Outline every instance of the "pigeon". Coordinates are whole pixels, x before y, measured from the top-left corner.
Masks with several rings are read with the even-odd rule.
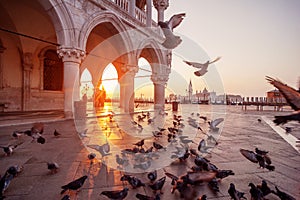
[[[23,132],[21,131],[14,131],[12,135],[13,137],[19,139],[23,134]]]
[[[262,180],[262,184],[261,185],[257,185],[257,189],[258,188],[262,191],[263,195],[264,196],[269,195],[267,194],[274,193],[275,195],[275,191],[271,190],[268,186],[266,181],[264,180]]]
[[[292,128],[290,127],[285,127],[286,134],[287,133],[291,133],[292,132]]]
[[[125,198],[127,196],[128,192],[129,189],[126,186],[123,190],[109,191],[103,191],[102,190],[101,195],[105,195],[106,196],[110,199],[115,200],[121,200]]]
[[[256,147],[255,150],[256,153],[264,156],[267,155],[268,151],[263,150],[259,149]]]
[[[128,175],[124,175],[119,179],[122,181],[127,181],[132,187],[134,189],[141,187],[144,187],[145,185],[141,180],[133,176]]]
[[[289,115],[279,116],[275,116],[275,120],[272,121],[277,125],[284,124],[288,122],[288,121],[292,121],[292,120],[300,122],[300,93],[296,90],[293,88],[285,84],[278,80],[276,80],[268,76],[266,76],[266,80],[271,84],[277,88],[285,98],[286,100],[295,112]]]
[[[276,191],[275,194],[282,200],[295,200],[297,199],[288,194],[280,190],[279,190],[277,186],[275,186]]]
[[[139,147],[142,147],[144,144],[144,140],[146,139],[143,139],[138,142],[132,145],[135,145]]]
[[[48,162],[47,165],[48,171],[49,169],[51,174],[57,173],[58,168],[59,170],[59,165],[55,162]]]
[[[166,148],[159,144],[155,142],[153,142],[153,147],[158,150],[161,149],[167,150],[166,149]]]
[[[240,153],[249,160],[254,163],[258,163],[261,168],[266,168],[271,171],[273,171],[275,170],[275,166],[271,165],[271,160],[269,156],[267,155],[262,155],[249,150],[244,149],[240,149]]]
[[[198,149],[201,153],[209,153],[209,150],[213,148],[214,147],[208,146],[206,145],[206,141],[203,139],[199,142]]]
[[[152,133],[155,139],[160,139],[158,138],[162,137],[162,132],[158,131],[153,131]]]
[[[219,188],[217,179],[215,178],[212,179],[212,180],[208,182],[208,185],[210,189],[214,192],[219,192]]]
[[[13,152],[15,148],[19,145],[21,144],[17,144],[15,145],[1,146],[0,147],[1,148],[2,148],[6,156],[10,156]]]
[[[249,183],[249,185],[248,185],[250,188],[251,200],[264,200],[263,194],[261,190],[254,185],[253,183]]]
[[[89,147],[96,150],[101,154],[102,158],[105,158],[103,157],[107,156],[112,154],[108,152],[110,152],[110,147],[109,143],[106,143],[102,145],[86,145]]]
[[[224,121],[224,118],[218,118],[216,119],[207,123],[209,124],[211,130],[214,131],[218,131],[219,129],[217,126],[222,122]]]
[[[244,197],[245,193],[244,192],[240,192],[237,190],[236,189],[234,184],[232,183],[230,183],[230,186],[228,190],[228,193],[233,200],[239,200],[243,198],[243,199],[247,199]]]
[[[94,153],[90,153],[88,154],[88,158],[90,161],[90,165],[92,165],[95,158],[96,158],[96,154]]]
[[[202,76],[207,73],[207,69],[209,65],[221,59],[221,57],[217,57],[216,59],[212,61],[208,61],[204,63],[200,63],[187,61],[182,61],[189,65],[196,68],[200,69],[199,71],[195,71],[194,74],[197,76]]]
[[[154,183],[149,185],[149,186],[156,194],[157,190],[158,192],[159,190],[162,195],[162,191],[161,191],[166,179],[166,176],[165,176],[161,178]]]
[[[0,183],[0,200],[1,198],[4,199],[3,193],[4,193],[10,184],[12,180],[15,177],[12,174],[6,173],[5,174],[2,178],[1,176]]]
[[[36,133],[43,134],[44,130],[44,124],[39,122],[40,123],[34,123],[31,129],[31,131],[33,134]]]
[[[261,119],[257,119],[258,122],[262,122],[262,120]]]
[[[165,22],[159,21],[158,24],[161,28],[165,37],[165,39],[163,43],[162,44],[165,48],[169,49],[173,49],[177,47],[182,41],[180,37],[173,34],[173,29],[177,27],[182,21],[186,14],[184,13],[179,13],[181,14],[176,14],[172,16],[169,20]]]
[[[137,192],[136,197],[137,199],[142,200],[160,200],[160,198],[159,194],[157,194],[153,197],[152,197],[138,193]]]
[[[171,185],[175,185],[176,183],[179,179],[180,178],[168,172],[165,172],[165,175],[170,178],[171,178]]]
[[[216,178],[222,179],[228,177],[230,175],[235,175],[235,173],[231,170],[217,170],[216,173],[217,171]]]
[[[88,177],[85,175],[81,177],[61,187],[63,190],[62,189],[61,194],[63,194],[68,190],[77,190],[82,187],[85,181]]]
[[[151,172],[150,171],[147,175],[147,178],[152,182],[156,180],[157,176],[157,171],[155,170]]]
[[[53,133],[55,137],[59,137],[61,134],[55,129],[54,133]]]
[[[14,165],[16,166],[12,166],[8,168],[3,176],[2,178],[1,176],[0,183],[0,200],[2,197],[2,199],[6,198],[3,196],[3,194],[10,184],[10,183],[14,177],[15,177],[22,171],[23,167],[22,166]]]
[[[44,144],[46,140],[40,135],[43,133],[43,129],[42,124],[37,124],[37,125],[32,127],[31,130],[27,130],[23,132],[26,135],[30,137],[32,137],[32,142],[36,140],[38,143],[43,144]]]

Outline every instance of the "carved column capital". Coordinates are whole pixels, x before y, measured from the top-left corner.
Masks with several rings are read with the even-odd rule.
[[[22,57],[23,64],[22,62],[23,66],[24,71],[32,71],[33,67],[33,57],[32,53],[28,52],[24,53],[23,54],[23,59]]]
[[[121,67],[121,70],[125,73],[130,73],[134,74],[138,72],[138,66],[126,65],[125,65]]]
[[[152,74],[151,77],[152,82],[155,84],[165,85],[167,82],[169,78],[169,75],[167,74]]]
[[[85,57],[85,51],[83,51],[83,50],[70,47],[59,47],[57,50],[58,55],[61,59],[62,57],[63,62],[70,62],[81,63],[81,62]]]
[[[169,0],[153,0],[153,4],[156,9],[159,10],[166,10],[168,8],[169,4]]]

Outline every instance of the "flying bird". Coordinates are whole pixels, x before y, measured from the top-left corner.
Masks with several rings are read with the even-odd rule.
[[[86,145],[89,147],[96,150],[101,154],[102,158],[105,158],[103,157],[107,156],[112,154],[108,152],[110,152],[110,147],[109,143],[106,143],[102,145]]]
[[[296,121],[300,122],[300,94],[298,91],[291,87],[286,84],[285,84],[278,80],[276,80],[268,76],[266,76],[266,80],[271,84],[277,88],[285,98],[286,100],[295,112],[289,115],[279,116],[275,116],[275,120],[272,121],[277,125],[284,124],[288,122],[289,121]]]
[[[195,75],[198,76],[202,76],[208,72],[207,70],[209,65],[215,62],[216,62],[221,59],[221,57],[217,57],[216,59],[212,61],[208,61],[204,63],[200,63],[187,61],[183,60],[185,61],[182,61],[189,65],[195,68],[201,69],[199,70],[194,72]]]
[[[224,118],[218,118],[214,120],[208,122],[209,125],[211,130],[214,131],[218,131],[219,129],[217,126],[222,122],[224,121]]]
[[[198,149],[201,153],[209,153],[209,150],[213,148],[212,146],[207,146],[206,141],[203,139],[199,142]]]
[[[274,171],[276,167],[270,164],[272,163],[270,158],[266,153],[265,155],[256,153],[260,151],[255,152],[248,150],[244,149],[240,149],[240,153],[246,158],[252,162],[254,163],[258,163],[261,168],[266,168],[271,171]]]
[[[63,190],[62,189],[61,194],[63,194],[68,190],[76,190],[76,191],[82,187],[85,181],[88,177],[85,175],[81,177],[61,187]]]
[[[168,21],[164,22],[161,21],[157,23],[161,28],[165,37],[165,39],[163,43],[162,44],[165,48],[169,49],[173,49],[177,47],[182,41],[180,37],[173,34],[173,29],[177,27],[182,21],[183,19],[186,15],[185,13],[179,13],[181,14],[176,14],[171,17]]]

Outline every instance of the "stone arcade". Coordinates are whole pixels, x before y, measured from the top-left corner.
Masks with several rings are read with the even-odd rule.
[[[144,57],[151,65],[151,79],[154,85],[154,102],[156,108],[164,108],[165,84],[167,83],[170,71],[170,50],[164,49],[160,44],[164,39],[161,31],[156,22],[152,20],[152,2],[157,11],[159,20],[164,20],[164,11],[169,5],[168,0],[107,0],[35,0],[25,1],[12,0],[0,2],[0,102],[1,112],[19,112],[45,110],[63,110],[66,117],[73,117],[73,107],[75,102],[80,100],[79,89],[79,82],[82,72],[87,68],[91,74],[93,85],[97,86],[105,67],[110,63],[114,65],[118,73],[118,80],[120,84],[120,107],[126,112],[134,111],[134,78],[139,69],[137,62],[140,57]]]

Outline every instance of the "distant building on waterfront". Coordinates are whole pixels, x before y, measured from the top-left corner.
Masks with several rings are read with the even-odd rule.
[[[276,89],[272,90],[271,90],[267,92],[267,102],[271,103],[276,102],[285,103],[286,101],[286,100],[280,91]]]
[[[200,90],[196,90],[194,94],[193,92],[193,88],[191,80],[190,81],[188,87],[186,91],[187,91],[187,95],[178,95],[177,100],[181,102],[182,103],[191,103],[195,104],[200,103],[208,103],[210,99],[210,94],[206,88],[205,87],[202,91]]]

